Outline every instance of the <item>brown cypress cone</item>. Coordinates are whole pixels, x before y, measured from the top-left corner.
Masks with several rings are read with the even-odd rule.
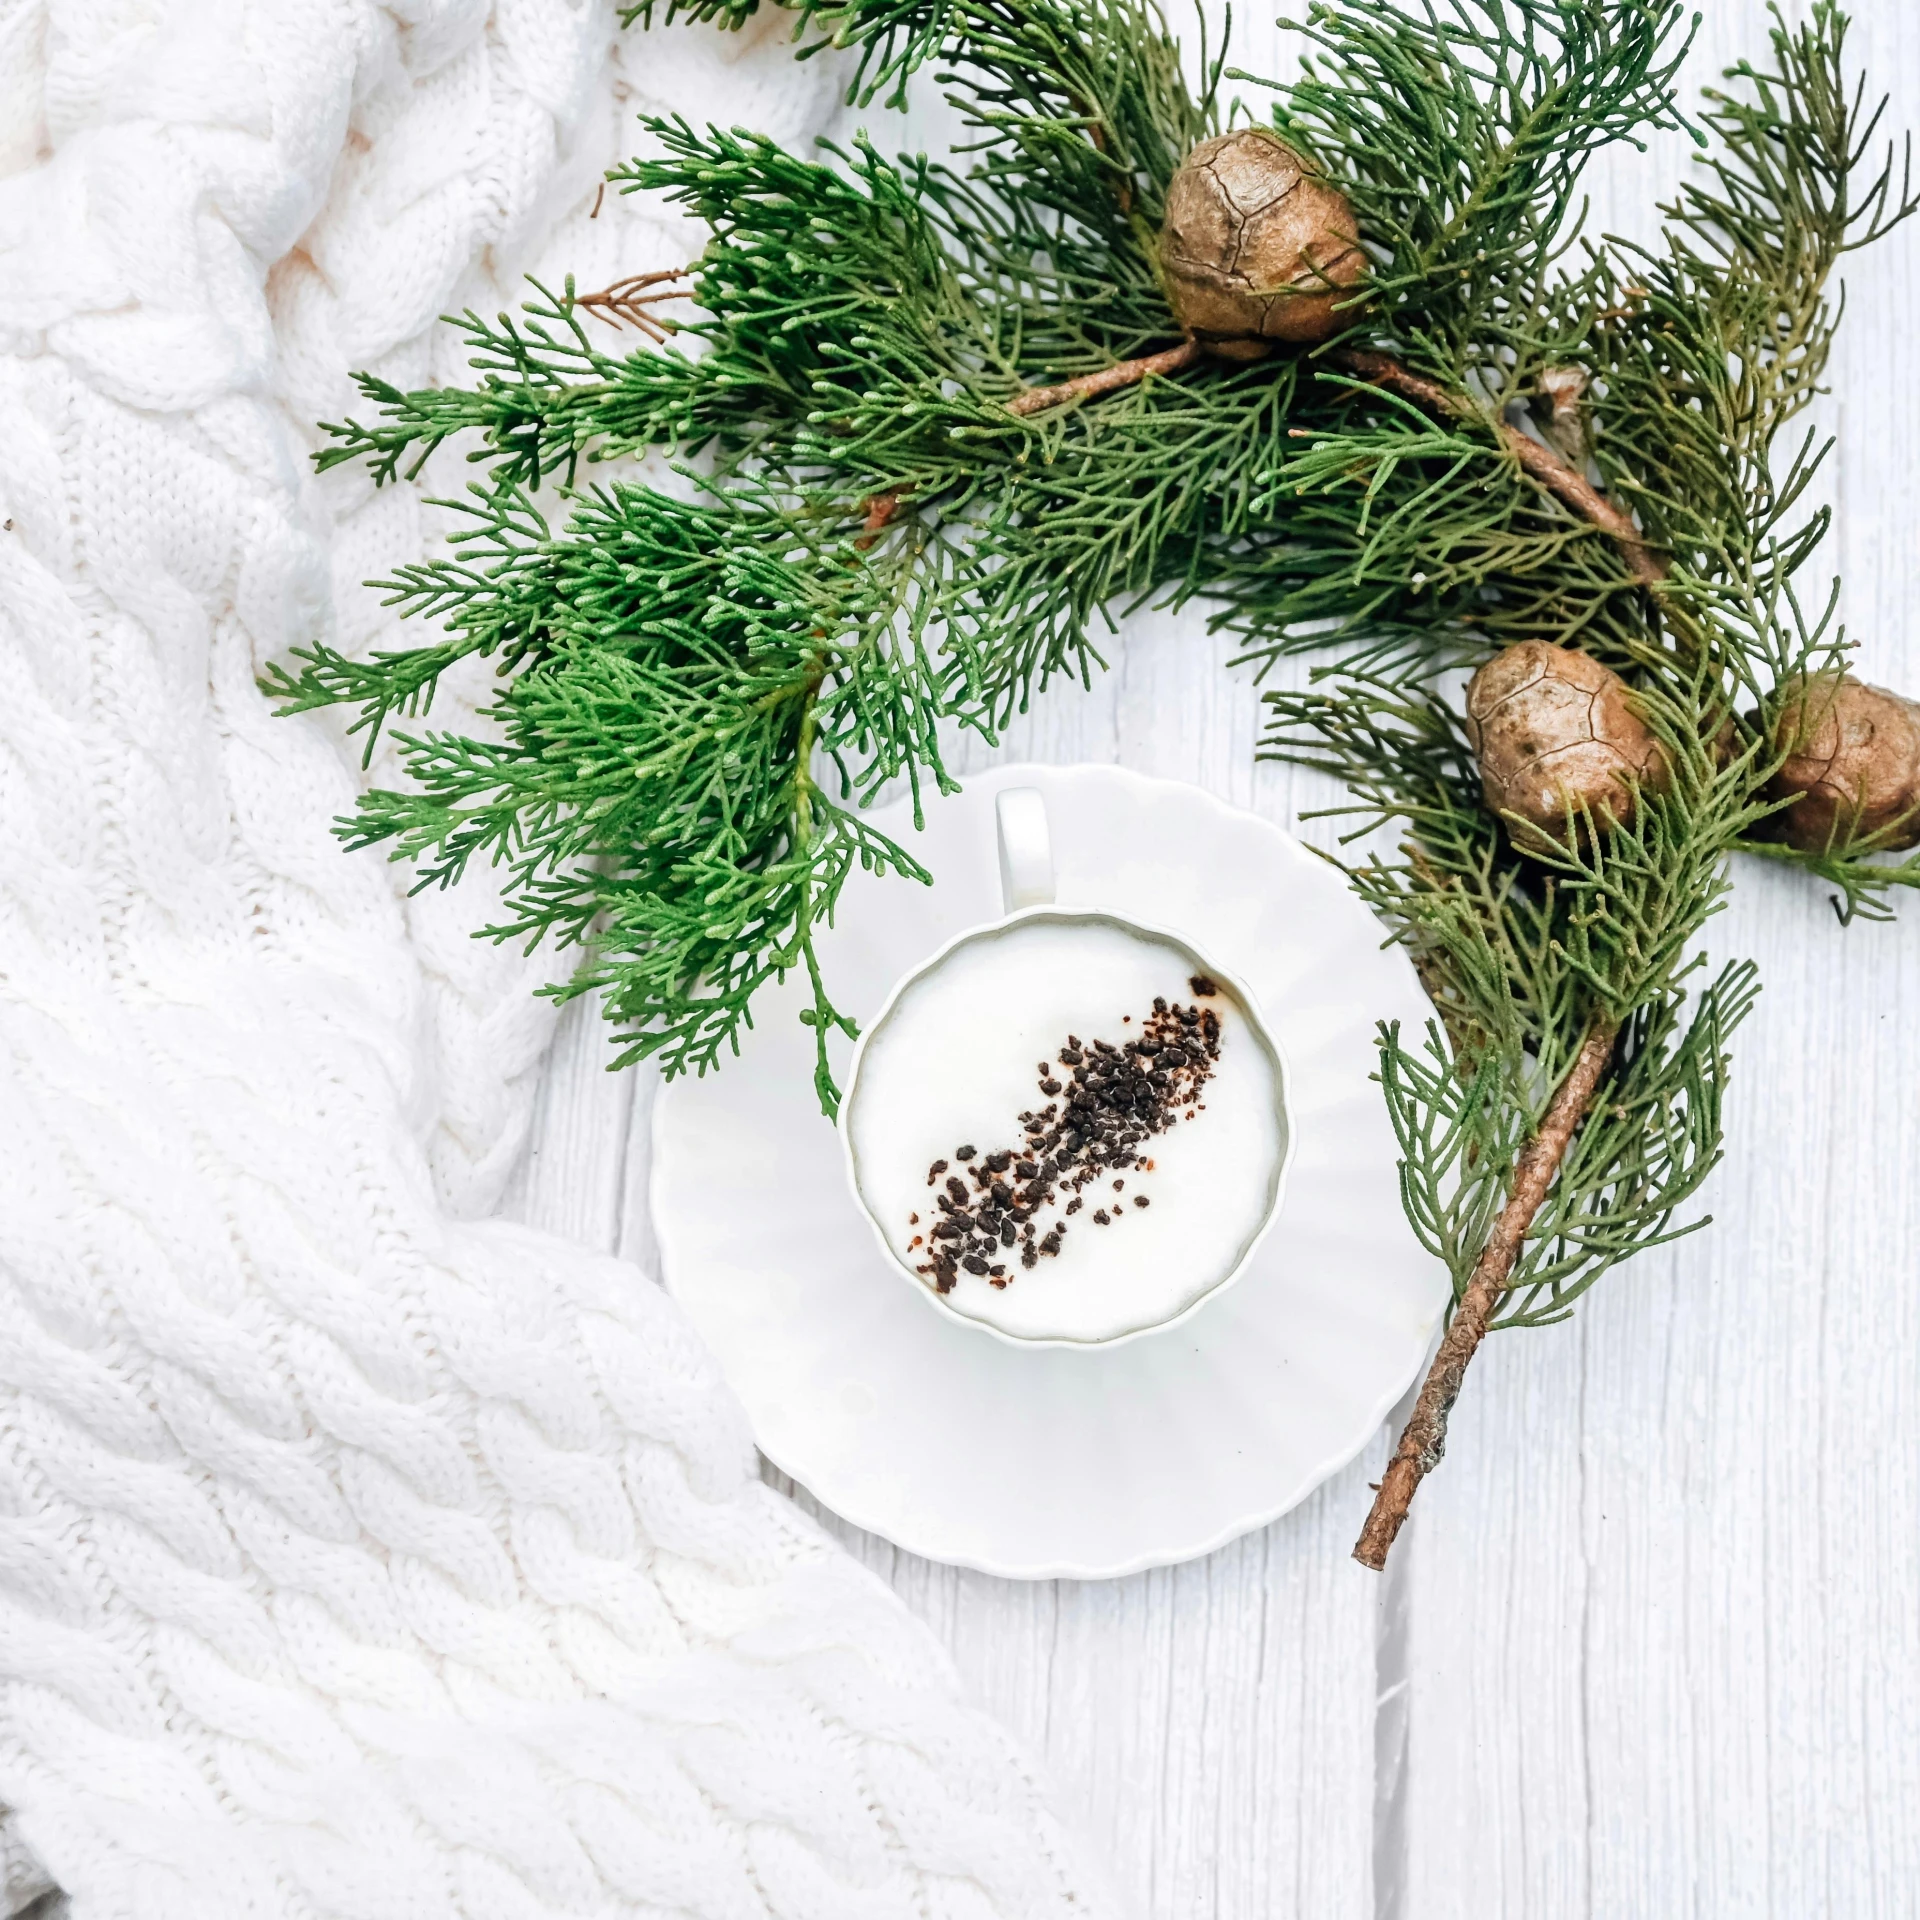
[[[1519,816],[1522,826],[1507,821],[1517,844],[1526,845],[1529,827],[1564,842],[1569,814],[1585,812],[1603,830],[1632,818],[1638,789],[1662,790],[1669,776],[1668,761],[1655,736],[1633,709],[1623,680],[1589,655],[1542,642],[1522,642],[1504,649],[1475,673],[1467,692],[1466,733],[1477,758],[1487,805],[1504,816]]]
[[[1218,357],[1239,360],[1261,359],[1276,344],[1318,344],[1340,332],[1357,317],[1351,291],[1365,276],[1367,268],[1350,202],[1277,135],[1262,129],[1243,129],[1199,143],[1178,169],[1168,189],[1161,243],[1162,265],[1174,313],[1184,331]]]
[[[1879,848],[1900,851],[1920,845],[1920,705],[1848,675],[1826,675],[1811,679],[1802,693],[1783,705],[1774,727],[1774,747],[1788,756],[1766,790],[1770,799],[1794,802],[1769,822],[1770,833],[1795,849],[1817,853],[1838,850],[1886,831]]]

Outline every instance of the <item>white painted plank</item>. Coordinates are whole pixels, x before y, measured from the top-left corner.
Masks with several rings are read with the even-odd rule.
[[[1920,1800],[1920,1191],[1910,1173],[1920,1146],[1920,973],[1913,929],[1837,931],[1815,889],[1748,871],[1713,944],[1761,958],[1769,991],[1740,1040],[1728,1167],[1714,1184],[1715,1229],[1606,1281],[1572,1327],[1495,1341],[1475,1368],[1446,1467],[1424,1492],[1396,1579],[1376,1588],[1344,1558],[1381,1448],[1293,1517],[1194,1566],[1108,1583],[1009,1584],[920,1562],[827,1517],[827,1524],[942,1633],[974,1693],[1046,1757],[1069,1803],[1153,1916],[1357,1915],[1374,1910],[1374,1633],[1381,1600],[1403,1599],[1411,1684],[1382,1716],[1378,1912],[1386,1916],[1897,1915],[1911,1911]],[[1855,309],[1837,378],[1849,426],[1837,545],[1872,674],[1920,688],[1920,656],[1907,622],[1920,442],[1903,367],[1917,278],[1912,239],[1855,266]],[[1193,780],[1282,820],[1306,797],[1286,774],[1253,767],[1254,697],[1194,621],[1133,634],[1094,693],[1059,692],[1010,733],[1005,757],[1110,759]],[[565,1021],[515,1206],[524,1216],[646,1259],[644,1079],[599,1074],[601,1038],[578,1014]],[[1861,24],[1875,77],[1920,112],[1920,26],[1883,0]],[[1674,164],[1672,146],[1602,183],[1604,223],[1627,228]],[[1760,6],[1731,0],[1709,20],[1700,68],[1760,43]]]
[[[1384,1456],[1384,1443],[1297,1514],[1197,1563],[1107,1582],[1008,1583],[915,1560],[825,1517],[946,1639],[973,1694],[1045,1759],[1066,1804],[1149,1915],[1178,1916],[1356,1915],[1372,1911],[1369,1890],[1373,1584],[1343,1563],[1352,1510]]]
[[[1423,1493],[1411,1535],[1410,1775],[1402,1830],[1411,1913],[1442,1920],[1547,1914],[1609,1920],[1911,1914],[1920,1854],[1920,1578],[1915,1541],[1920,1509],[1920,1208],[1911,1171],[1920,1142],[1920,927],[1837,929],[1820,889],[1748,866],[1734,908],[1711,929],[1715,954],[1755,954],[1768,985],[1737,1043],[1728,1160],[1707,1198],[1717,1225],[1604,1281],[1571,1327],[1498,1338],[1479,1359],[1455,1418],[1449,1460]],[[1920,272],[1920,240],[1910,233],[1852,265],[1853,306],[1835,377],[1834,419],[1848,435],[1835,478],[1842,517],[1829,564],[1841,567],[1868,676],[1920,690],[1920,651],[1911,624],[1920,433],[1912,389],[1887,374],[1905,360]],[[1911,121],[1920,119],[1920,20],[1905,6],[1863,6],[1859,52]],[[1613,172],[1600,199],[1607,225],[1646,231],[1633,210],[1670,182],[1678,155],[1672,143]],[[1708,18],[1696,78],[1764,44],[1759,0],[1730,0]]]
[[[1371,1914],[1372,1774],[1375,1583],[1348,1562],[1345,1549],[1383,1455],[1383,1441],[1299,1513],[1195,1565],[1111,1582],[1016,1583],[922,1562],[804,1503],[942,1635],[972,1693],[1045,1759],[1069,1812],[1114,1863],[1116,1876],[1154,1920],[1262,1920],[1280,1912],[1352,1920]],[[1123,760],[1146,771],[1191,779],[1282,819],[1290,777],[1253,766],[1254,689],[1225,670],[1226,648],[1197,619],[1148,624],[1115,649],[1113,670],[1090,693],[1058,688],[1012,728],[998,755],[969,742],[956,749],[962,770],[991,758]],[[583,1004],[564,1017],[509,1210],[517,1216],[651,1263],[643,1206],[650,1086],[642,1075],[606,1076],[603,1039]]]
[[[569,1003],[558,1022],[535,1103],[526,1150],[503,1196],[500,1211],[506,1216],[606,1251],[627,1251],[622,1238],[637,1234],[643,1254],[650,1252],[643,1219],[628,1225],[635,1170],[630,1160],[635,1106],[650,1112],[653,1077],[650,1071],[610,1073],[611,1030],[603,1023],[598,995]],[[637,1190],[644,1210],[644,1184]]]
[[[1093,1837],[1141,1912],[1158,1920],[1265,1920],[1284,1913],[1353,1920],[1372,1914],[1375,1583],[1348,1561],[1346,1549],[1384,1455],[1384,1440],[1295,1515],[1194,1565],[1111,1582],[1014,1583],[921,1561],[840,1521],[799,1492],[802,1503],[927,1619],[952,1650],[968,1690],[1046,1761],[1070,1817]],[[1191,780],[1286,823],[1303,792],[1324,803],[1332,788],[1254,761],[1259,700],[1248,675],[1226,671],[1231,650],[1194,615],[1134,623],[1093,690],[1056,686],[993,747],[956,741],[953,762],[961,773],[994,760],[1121,761],[1148,772]],[[644,1198],[652,1085],[645,1075],[604,1076],[601,1040],[582,1006],[563,1019],[510,1211],[653,1265]],[[901,146],[939,138],[939,115],[919,114],[898,134]],[[1326,824],[1309,835],[1330,845]]]

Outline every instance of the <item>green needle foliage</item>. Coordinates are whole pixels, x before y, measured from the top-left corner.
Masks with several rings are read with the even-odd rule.
[[[1683,123],[1672,89],[1688,31],[1678,0],[1325,0],[1311,9],[1303,77],[1271,92],[1273,125],[1350,196],[1373,273],[1341,341],[1243,366],[1212,361],[1038,412],[1010,411],[1019,395],[1178,344],[1156,251],[1166,187],[1192,145],[1223,127],[1224,55],[1186,60],[1152,0],[798,0],[797,51],[851,50],[855,101],[895,106],[914,73],[933,72],[971,131],[957,165],[886,155],[867,139],[802,157],[750,133],[648,120],[653,153],[610,177],[682,203],[713,235],[689,273],[690,315],[666,344],[618,351],[565,290],[493,321],[466,314],[474,383],[412,394],[363,378],[371,418],[338,426],[321,460],[410,475],[456,433],[476,469],[452,553],[387,581],[393,603],[438,630],[418,647],[361,662],[315,647],[268,680],[286,711],[346,703],[368,736],[421,715],[441,672],[471,653],[496,666],[498,744],[419,729],[398,735],[412,785],[367,796],[344,836],[419,862],[423,885],[453,882],[475,858],[506,866],[511,914],[493,937],[578,945],[585,962],[562,994],[604,987],[625,1060],[704,1070],[734,1046],[766,979],[806,968],[823,1107],[835,1108],[825,1037],[843,1019],[812,947],[853,863],[925,880],[909,853],[861,825],[860,806],[889,780],[950,792],[941,729],[997,730],[1057,675],[1092,676],[1114,611],[1204,595],[1256,668],[1311,653],[1306,690],[1270,693],[1267,752],[1330,771],[1352,791],[1352,882],[1422,969],[1440,1020],[1426,1036],[1382,1035],[1382,1080],[1402,1146],[1408,1215],[1464,1291],[1554,1093],[1593,1034],[1613,1038],[1609,1067],[1501,1288],[1496,1322],[1550,1322],[1617,1259],[1663,1238],[1719,1154],[1728,1043],[1756,988],[1745,962],[1695,983],[1695,936],[1722,902],[1736,848],[1802,862],[1865,912],[1920,875],[1856,847],[1812,859],[1766,841],[1769,721],[1795,689],[1845,656],[1828,597],[1795,593],[1827,527],[1808,497],[1823,450],[1799,425],[1828,359],[1835,264],[1914,210],[1844,69],[1845,16],[1828,0],[1710,95],[1693,129],[1705,161],[1649,246],[1583,236],[1580,172],[1598,149]],[[1462,675],[1518,638],[1578,645],[1626,677],[1674,772],[1615,832],[1574,821],[1564,849],[1521,855],[1485,804],[1460,719]],[[1539,482],[1515,454],[1518,434],[1549,448],[1638,521],[1641,555]],[[676,469],[669,485],[591,478],[597,464],[659,449]],[[756,0],[660,0],[660,15],[740,24]],[[1351,349],[1387,356],[1421,389],[1370,378]]]
[[[1769,724],[1780,700],[1845,656],[1827,604],[1808,620],[1792,585],[1826,534],[1828,513],[1804,508],[1824,447],[1794,427],[1817,390],[1837,320],[1825,290],[1840,255],[1878,238],[1914,208],[1887,165],[1865,170],[1879,120],[1843,82],[1844,15],[1823,4],[1804,28],[1774,31],[1772,71],[1738,68],[1739,94],[1712,92],[1701,117],[1707,176],[1667,208],[1661,245],[1594,244],[1566,265],[1568,185],[1556,166],[1494,293],[1462,292],[1475,306],[1469,330],[1421,319],[1396,333],[1402,358],[1594,467],[1669,566],[1654,590],[1636,584],[1615,545],[1532,490],[1482,426],[1449,433],[1443,506],[1391,475],[1400,510],[1375,600],[1343,629],[1349,650],[1300,693],[1270,695],[1269,751],[1337,774],[1354,794],[1357,834],[1390,823],[1400,844],[1355,866],[1354,884],[1411,949],[1446,1024],[1410,1056],[1395,1037],[1382,1054],[1410,1218],[1463,1290],[1507,1195],[1514,1163],[1596,1021],[1621,1029],[1612,1069],[1504,1286],[1493,1324],[1553,1321],[1618,1258],[1657,1242],[1718,1159],[1728,1037],[1757,990],[1751,964],[1736,961],[1689,1000],[1690,941],[1723,900],[1736,847],[1802,863],[1837,880],[1855,908],[1920,874],[1874,862],[1870,845],[1813,857],[1765,841]],[[1645,796],[1628,826],[1523,857],[1484,805],[1457,688],[1495,639],[1575,644],[1628,678],[1674,769],[1669,793]],[[1312,143],[1372,218],[1376,168],[1399,204],[1415,94],[1372,116],[1378,78],[1360,91],[1347,64],[1338,84],[1310,81],[1290,96],[1288,130]],[[1315,480],[1336,501],[1375,492],[1402,436],[1433,439],[1424,417],[1375,413],[1351,430],[1314,434]],[[1326,644],[1296,623],[1304,570],[1237,595],[1235,617],[1264,656]],[[1512,495],[1493,525],[1462,529],[1452,499]],[[1519,141],[1552,89],[1533,88],[1508,121]],[[1575,374],[1572,407],[1552,375]]]

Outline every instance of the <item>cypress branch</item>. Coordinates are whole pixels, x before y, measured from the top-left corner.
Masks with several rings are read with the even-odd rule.
[[[1224,50],[1203,50],[1190,86],[1177,41],[1149,0],[796,0],[796,56],[850,49],[855,101],[897,106],[914,74],[936,74],[970,130],[956,163],[884,155],[868,136],[802,158],[755,134],[648,120],[655,155],[609,177],[680,203],[712,236],[685,276],[636,276],[593,294],[539,289],[519,316],[463,316],[473,384],[414,394],[363,378],[368,419],[340,424],[322,457],[395,479],[467,434],[474,473],[451,552],[385,582],[393,605],[442,631],[423,645],[358,663],[318,647],[268,674],[284,710],[346,703],[366,733],[419,721],[441,673],[470,653],[494,665],[496,740],[396,732],[409,785],[367,795],[343,832],[451,885],[475,858],[505,866],[508,916],[490,937],[578,946],[584,964],[560,994],[602,989],[624,1061],[704,1072],[737,1045],[760,986],[804,968],[822,1107],[835,1108],[826,1037],[848,1031],[812,944],[854,863],[925,882],[910,853],[862,825],[861,804],[890,779],[951,792],[939,742],[956,725],[988,739],[1057,676],[1092,679],[1111,608],[1205,597],[1253,670],[1311,655],[1307,685],[1267,694],[1264,751],[1343,781],[1350,881],[1419,968],[1438,1016],[1424,1039],[1383,1032],[1379,1065],[1413,1229],[1453,1276],[1454,1320],[1358,1551],[1380,1565],[1486,1332],[1555,1322],[1618,1261],[1670,1237],[1719,1153],[1730,1040],[1757,987],[1745,962],[1700,986],[1694,942],[1723,899],[1737,850],[1790,861],[1838,887],[1846,917],[1879,915],[1920,864],[1887,862],[1873,838],[1808,855],[1769,838],[1778,715],[1847,653],[1830,598],[1809,607],[1796,585],[1828,529],[1812,495],[1825,449],[1799,426],[1831,350],[1834,269],[1915,210],[1910,178],[1845,69],[1846,16],[1827,0],[1709,95],[1694,127],[1703,163],[1646,245],[1580,233],[1580,173],[1601,148],[1684,123],[1672,89],[1689,33],[1679,0],[1326,0],[1311,11],[1301,80],[1271,90],[1274,135],[1350,207],[1366,280],[1317,284],[1324,338],[1224,341],[1183,333],[1160,240],[1169,193],[1195,144],[1221,132]],[[1613,828],[1571,809],[1561,840],[1518,841],[1487,807],[1455,691],[1459,675],[1522,639],[1580,648],[1620,678],[1659,745],[1664,778]],[[599,463],[656,448],[681,467],[677,491],[590,478]],[[656,0],[631,18],[741,24],[755,0]],[[530,504],[542,483],[563,491],[554,525]]]

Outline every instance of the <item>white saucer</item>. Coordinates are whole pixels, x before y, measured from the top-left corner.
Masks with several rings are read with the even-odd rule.
[[[1420,1368],[1448,1293],[1444,1270],[1418,1247],[1400,1207],[1394,1143],[1374,1073],[1376,1022],[1396,1019],[1417,1036],[1432,1013],[1410,967],[1332,869],[1278,829],[1190,787],[1102,766],[1024,767],[973,776],[960,797],[929,801],[925,833],[915,833],[906,804],[869,817],[937,876],[932,889],[855,872],[819,954],[836,1005],[865,1022],[898,978],[963,929],[1000,916],[993,796],[1005,786],[1041,787],[1051,822],[1060,906],[1108,909],[1179,930],[1248,986],[1286,1055],[1297,1148],[1282,1213],[1238,1284],[1177,1325],[1115,1348],[1021,1350],[942,1313],[890,1272],[848,1190],[836,1131],[817,1111],[801,981],[764,992],[742,1054],[714,1075],[665,1087],[656,1107],[652,1203],[666,1284],[715,1351],[767,1457],[847,1519],[922,1556],[1016,1578],[1111,1576],[1199,1556],[1285,1512],[1357,1453]],[[851,1043],[837,1045],[841,1083]]]

